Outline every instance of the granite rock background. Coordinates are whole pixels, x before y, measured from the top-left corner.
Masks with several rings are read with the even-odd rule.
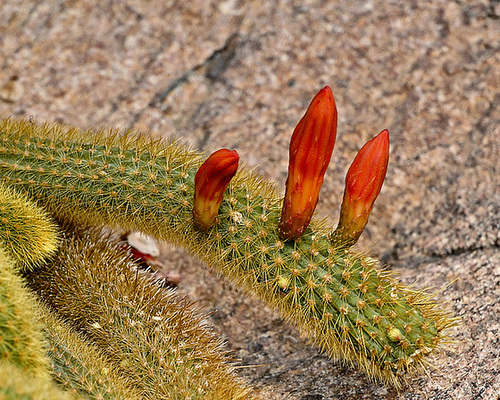
[[[498,0],[374,1],[265,1],[85,0],[9,0],[0,3],[0,116],[30,116],[38,121],[56,121],[83,127],[115,126],[148,130],[157,136],[175,135],[204,152],[226,147],[237,150],[244,162],[283,187],[286,177],[290,134],[316,92],[325,85],[332,86],[339,111],[339,134],[317,213],[337,222],[345,172],[360,146],[386,127],[391,134],[391,159],[387,178],[359,247],[382,259],[408,283],[442,289],[436,297],[447,303],[464,322],[451,332],[457,343],[431,360],[437,369],[413,378],[402,393],[371,383],[361,372],[337,364],[321,354],[274,313],[178,249],[163,245],[162,258],[170,270],[183,276],[178,290],[203,304],[211,322],[226,339],[242,367],[239,373],[267,399],[487,399],[500,399],[500,50],[500,4]]]

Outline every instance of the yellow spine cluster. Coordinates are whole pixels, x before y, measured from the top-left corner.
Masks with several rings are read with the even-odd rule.
[[[34,298],[25,288],[22,278],[16,274],[14,263],[0,245],[0,360],[4,359],[35,375],[43,377],[48,377],[47,367],[48,363],[44,353],[44,344],[41,332],[41,326],[36,319],[36,306]]]
[[[0,398],[3,400],[68,400],[73,399],[69,393],[65,392],[59,388],[51,381],[34,375],[28,371],[16,365],[4,360],[0,360]]]

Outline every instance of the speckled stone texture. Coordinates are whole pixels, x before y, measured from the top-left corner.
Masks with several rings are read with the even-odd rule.
[[[339,365],[320,354],[275,314],[179,250],[164,246],[162,257],[170,269],[183,275],[179,290],[205,305],[214,326],[223,334],[243,367],[239,372],[267,399],[319,400],[324,399],[497,399],[500,395],[500,197],[499,181],[500,93],[500,4],[496,1],[330,1],[154,0],[114,1],[10,0],[0,3],[0,116],[28,115],[39,121],[57,121],[84,127],[117,126],[151,130],[154,135],[176,135],[204,152],[226,147],[237,150],[244,162],[283,187],[287,169],[289,137],[312,97],[324,84],[332,86],[339,111],[339,135],[317,213],[337,221],[345,173],[358,148],[381,130],[388,127],[391,137],[391,158],[386,182],[359,247],[388,263],[404,282],[441,289],[437,298],[448,303],[464,324],[451,332],[458,343],[432,359],[437,370],[414,378],[402,393],[369,382],[362,373]]]

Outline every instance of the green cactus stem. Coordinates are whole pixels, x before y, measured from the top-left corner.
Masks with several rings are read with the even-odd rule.
[[[48,361],[45,355],[45,347],[40,325],[36,318],[36,304],[33,297],[24,286],[22,278],[15,273],[14,263],[7,255],[5,250],[0,246],[0,360],[4,359],[28,371],[33,375],[48,378]]]
[[[56,251],[58,239],[56,225],[51,221],[46,212],[24,196],[5,186],[0,184],[0,242],[20,269],[32,269],[42,260]]]
[[[240,399],[252,399],[252,395],[233,374],[233,366],[227,354],[222,350],[223,342],[205,323],[191,304],[178,298],[174,291],[160,288],[160,282],[151,275],[141,272],[125,252],[119,249],[104,238],[99,238],[91,232],[80,235],[65,234],[59,253],[50,264],[44,265],[26,277],[30,286],[51,306],[75,328],[85,334],[103,353],[116,371],[146,399]]]
[[[48,355],[51,362],[51,372],[57,383],[73,393],[78,398],[84,400],[138,400],[142,398],[130,382],[116,372],[114,367],[106,358],[97,346],[84,338],[67,324],[60,319],[56,314],[46,307],[40,305],[40,318],[44,324],[43,332],[48,344]]]
[[[415,291],[405,287],[377,267],[377,263],[368,257],[354,253],[340,243],[332,243],[328,238],[332,229],[314,221],[296,241],[282,241],[277,233],[282,201],[271,184],[240,170],[229,186],[214,226],[203,233],[194,227],[192,218],[194,178],[201,161],[200,155],[177,144],[152,143],[146,136],[108,131],[82,131],[57,125],[37,126],[21,120],[4,120],[0,125],[0,179],[36,200],[59,219],[68,220],[75,224],[108,224],[147,233],[183,246],[276,309],[330,355],[347,363],[358,365],[371,377],[399,387],[407,372],[424,369],[428,363],[426,356],[447,342],[446,328],[455,323],[454,319],[424,291]]]

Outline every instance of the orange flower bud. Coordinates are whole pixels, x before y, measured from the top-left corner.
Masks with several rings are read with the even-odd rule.
[[[201,230],[205,230],[211,227],[214,223],[223,199],[224,193],[230,181],[236,173],[238,167],[239,157],[236,151],[232,151],[225,149],[220,149],[209,156],[199,169],[195,177],[194,203],[193,214],[195,226]]]
[[[388,130],[384,130],[364,145],[354,160],[347,173],[345,188],[339,223],[334,235],[335,238],[345,242],[350,245],[354,244],[358,239],[367,224],[370,212],[383,184],[386,175],[389,153],[389,134]]]
[[[317,204],[319,193],[335,144],[337,124],[337,112],[333,95],[329,87],[324,87],[313,99],[307,111],[295,129],[290,143],[288,177],[286,184],[286,190],[281,218],[278,228],[278,232],[283,239],[296,239],[301,236],[308,225]]]

